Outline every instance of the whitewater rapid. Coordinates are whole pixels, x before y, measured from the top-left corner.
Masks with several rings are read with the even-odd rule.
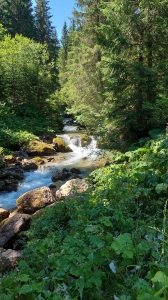
[[[86,147],[82,147],[81,144],[80,133],[76,133],[76,126],[66,126],[64,127],[64,131],[69,131],[64,134],[58,136],[63,138],[66,143],[70,146],[73,152],[67,153],[59,153],[54,156],[64,156],[64,159],[58,162],[52,163],[54,162],[49,162],[41,166],[35,171],[25,172],[25,177],[23,181],[19,183],[17,191],[9,192],[2,192],[0,195],[0,207],[10,210],[16,207],[16,202],[17,198],[26,192],[43,186],[49,186],[52,182],[51,178],[54,173],[65,168],[69,169],[74,167],[78,168],[83,172],[88,169],[91,164],[91,162],[95,160],[97,156],[99,151],[97,148],[97,144],[95,139],[91,136],[91,143]]]

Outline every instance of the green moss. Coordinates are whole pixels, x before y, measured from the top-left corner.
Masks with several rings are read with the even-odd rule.
[[[81,137],[81,143],[82,147],[84,147],[88,146],[91,142],[92,138],[91,140],[91,137],[86,134],[82,134]]]
[[[38,165],[45,163],[44,162],[44,160],[40,157],[38,156],[33,158],[33,162],[37,164]]]
[[[31,154],[38,155],[50,155],[55,154],[55,151],[52,145],[36,140],[33,140],[29,142],[23,149],[27,152]]]
[[[57,152],[72,152],[72,150],[65,142],[61,137],[57,137],[53,139],[53,141],[54,147]]]

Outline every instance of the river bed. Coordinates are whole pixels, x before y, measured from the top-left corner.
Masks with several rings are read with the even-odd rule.
[[[60,162],[49,162],[41,166],[35,171],[25,172],[25,177],[23,181],[19,183],[17,191],[9,192],[2,192],[0,195],[0,207],[10,210],[16,207],[16,202],[17,198],[26,192],[43,186],[49,186],[52,182],[51,178],[54,173],[65,168],[69,169],[74,167],[79,169],[82,173],[84,178],[95,168],[91,165],[96,159],[101,151],[97,147],[97,143],[95,139],[91,136],[91,143],[86,147],[81,147],[81,138],[80,140],[81,131],[78,132],[75,125],[65,125],[63,130],[63,134],[60,135],[71,148],[74,152],[66,153],[60,153],[55,155],[58,157],[62,157]]]

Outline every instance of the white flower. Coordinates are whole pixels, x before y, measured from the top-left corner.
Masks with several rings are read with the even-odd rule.
[[[114,300],[119,300],[119,298],[118,297],[114,295]]]

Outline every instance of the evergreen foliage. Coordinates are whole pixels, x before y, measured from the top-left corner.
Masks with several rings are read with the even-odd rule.
[[[69,46],[68,37],[69,33],[68,31],[67,24],[65,21],[62,29],[62,34],[60,42],[61,42],[61,46],[62,46],[59,54],[60,58],[60,62],[59,67],[60,72],[65,72],[66,70],[66,66],[68,55]]]
[[[52,38],[52,35],[54,27],[52,26],[51,17],[52,17],[49,12],[50,11],[49,2],[50,1],[44,0],[36,0],[35,12],[35,16],[36,32],[38,42],[42,43],[42,44],[46,43],[49,44]]]
[[[33,13],[32,2],[31,0],[1,0],[0,3],[0,10],[1,22],[8,32],[13,38],[16,34],[20,34],[26,37],[30,38],[34,38],[35,36],[35,30]]]
[[[36,39],[39,43],[43,44],[47,44],[48,49],[49,53],[49,61],[53,63],[53,74],[52,72],[53,77],[52,84],[54,89],[56,89],[59,87],[58,80],[58,69],[57,64],[59,48],[60,48],[59,41],[57,35],[56,28],[52,26],[51,17],[50,12],[49,1],[45,0],[36,0],[36,5],[34,9],[35,13],[34,14],[35,19],[36,35]]]
[[[76,1],[77,8],[74,12],[74,21],[77,29],[71,33],[72,45],[68,52],[67,68],[66,73],[60,74],[64,79],[60,95],[61,99],[67,103],[68,109],[81,123],[85,123],[94,133],[102,137],[102,143],[109,148],[126,148],[130,143],[147,134],[150,129],[157,128],[164,128],[167,122],[168,108],[167,79],[167,42],[168,11],[167,2],[154,0],[137,3],[133,3],[127,0],[103,1],[96,0],[94,1]]]
[[[66,72],[63,76],[66,83],[63,86],[61,92],[61,99],[67,103],[69,112],[75,115],[79,122],[89,126],[91,128],[99,127],[103,100],[102,89],[103,85],[100,67],[101,55],[101,51],[97,41],[97,28],[100,22],[100,11],[98,8],[98,3],[93,1],[88,8],[87,5],[88,1],[80,1],[78,4],[78,9],[74,11],[74,19],[76,26],[76,31],[70,31],[69,37],[71,45],[68,53],[67,68]],[[61,71],[59,76],[62,76]]]

